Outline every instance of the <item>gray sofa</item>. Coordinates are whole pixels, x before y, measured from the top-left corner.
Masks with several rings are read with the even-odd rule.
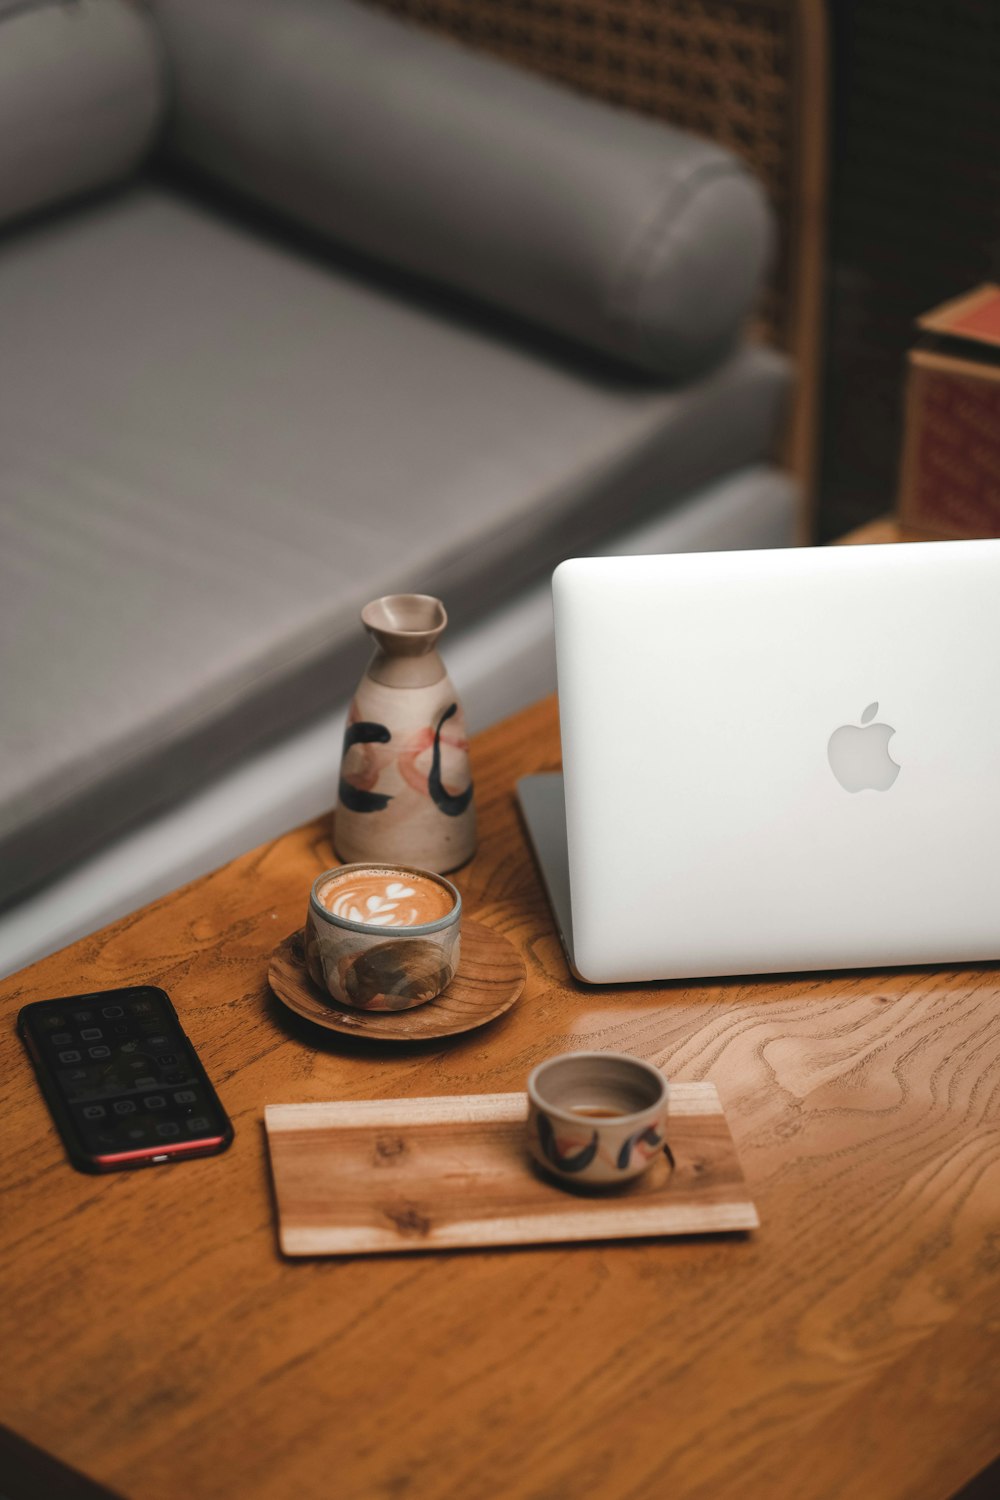
[[[342,711],[367,655],[357,616],[367,598],[410,588],[442,596],[452,619],[443,647],[474,729],[552,686],[546,576],[561,557],[587,551],[775,545],[790,539],[795,491],[771,462],[790,380],[782,358],[740,340],[768,252],[771,223],[761,193],[739,164],[715,145],[593,102],[344,0],[0,0],[0,894],[0,972],[8,971],[333,802]]]

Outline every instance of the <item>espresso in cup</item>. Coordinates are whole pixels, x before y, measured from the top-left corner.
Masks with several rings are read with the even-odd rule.
[[[325,872],[313,883],[305,930],[305,957],[310,977],[338,1003],[363,1010],[396,1011],[412,1008],[435,998],[449,985],[457,970],[460,954],[461,899],[458,890],[440,875],[412,867],[376,864],[353,864]]]

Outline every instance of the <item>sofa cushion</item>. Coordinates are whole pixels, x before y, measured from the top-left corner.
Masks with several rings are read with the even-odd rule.
[[[147,185],[0,241],[0,637],[4,644],[0,730],[0,889],[7,900],[260,745],[348,696],[368,654],[357,616],[367,598],[409,588],[441,594],[458,625],[577,549],[770,450],[786,387],[785,363],[767,351],[743,352],[698,385],[672,391],[627,378],[620,369],[567,363],[556,354],[272,241],[177,195]]]
[[[0,0],[0,225],[26,213],[111,183],[131,172],[146,153],[164,110],[165,90],[157,38],[145,12],[130,0]]]
[[[358,250],[457,288],[598,350],[664,375],[684,378],[713,364],[734,344],[757,290],[770,245],[770,218],[761,188],[733,155],[705,139],[591,99],[411,25],[345,0],[153,0],[171,71],[173,102],[167,141],[175,155]]]

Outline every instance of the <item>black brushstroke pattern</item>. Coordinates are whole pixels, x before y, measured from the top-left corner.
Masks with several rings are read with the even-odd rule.
[[[658,1147],[663,1141],[654,1127],[648,1127],[627,1138],[621,1147],[616,1162],[617,1169],[626,1170],[630,1163],[632,1151],[637,1142],[641,1141],[651,1147]]]
[[[597,1154],[598,1144],[598,1132],[594,1130],[591,1142],[574,1156],[562,1156],[558,1149],[553,1128],[548,1118],[543,1112],[539,1111],[537,1115],[537,1126],[540,1143],[546,1159],[560,1170],[569,1173],[581,1171],[591,1164]]]
[[[391,795],[364,790],[353,786],[341,776],[338,790],[339,800],[346,809],[358,813],[369,813],[384,810],[392,799]],[[342,760],[354,744],[378,743],[385,744],[391,740],[391,733],[387,726],[371,721],[359,721],[348,726],[345,732],[342,755]]]
[[[431,798],[442,813],[451,817],[457,817],[466,811],[471,802],[473,794],[472,780],[464,791],[455,795],[449,794],[444,788],[441,777],[441,764],[440,737],[443,726],[457,712],[458,704],[453,702],[443,713],[437,725],[435,733],[431,768],[428,777],[428,788]]]

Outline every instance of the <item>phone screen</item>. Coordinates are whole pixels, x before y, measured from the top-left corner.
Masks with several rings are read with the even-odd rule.
[[[72,1162],[81,1170],[100,1171],[159,1164],[223,1150],[232,1142],[233,1128],[164,990],[153,986],[139,986],[32,1003],[21,1010],[17,1024]]]

